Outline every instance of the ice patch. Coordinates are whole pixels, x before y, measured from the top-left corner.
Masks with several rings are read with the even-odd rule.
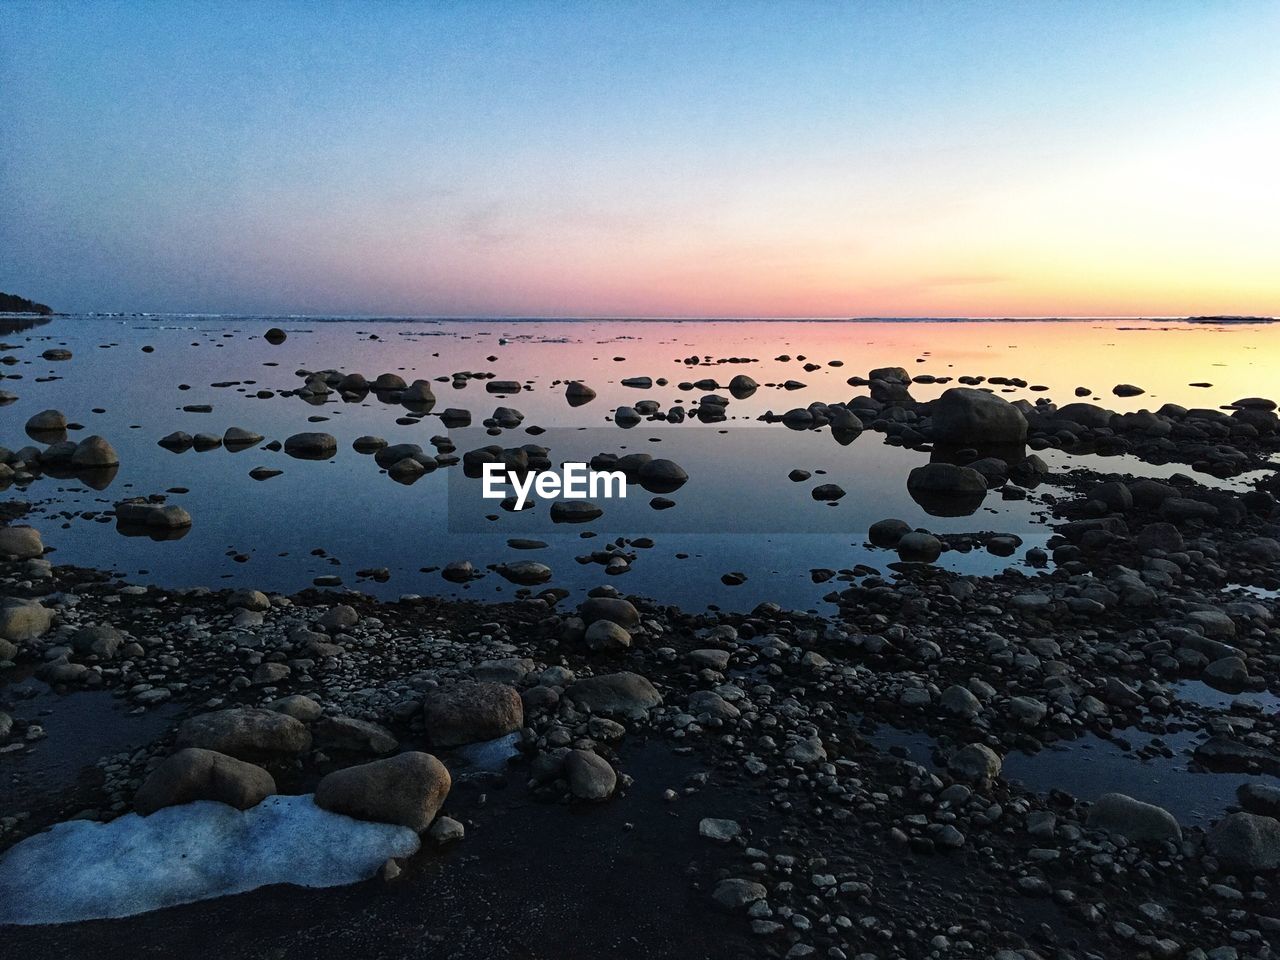
[[[312,796],[272,796],[247,811],[207,800],[163,809],[145,818],[131,813],[106,824],[89,821],[68,821],[18,843],[0,858],[0,924],[45,924],[128,916],[180,904],[248,891],[265,885],[285,883],[306,887],[329,887],[366,880],[389,858],[409,856],[419,849],[419,836],[410,828],[357,820],[317,808]]]
[[[516,732],[495,739],[460,747],[454,751],[454,758],[459,761],[458,768],[462,773],[491,772],[500,771],[505,768],[508,760],[519,754],[520,733]]]

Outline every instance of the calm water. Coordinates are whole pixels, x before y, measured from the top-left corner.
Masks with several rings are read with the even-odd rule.
[[[745,609],[764,599],[813,608],[836,583],[812,584],[810,568],[884,567],[896,556],[862,546],[869,523],[890,516],[939,532],[995,531],[1020,535],[1026,548],[1046,540],[1042,503],[1003,501],[994,493],[973,517],[931,518],[906,494],[906,474],[928,454],[888,446],[872,431],[841,447],[826,430],[798,432],[756,422],[762,412],[844,400],[866,391],[845,383],[877,366],[899,365],[916,374],[1019,377],[1049,390],[1008,389],[1007,398],[1071,400],[1076,386],[1089,386],[1114,410],[1154,408],[1166,401],[1208,407],[1274,390],[1280,328],[1121,321],[1057,323],[659,322],[323,322],[297,318],[66,317],[0,337],[17,363],[0,368],[18,401],[0,408],[0,444],[15,449],[28,443],[22,424],[39,410],[55,407],[82,426],[71,437],[102,434],[118,449],[123,466],[104,491],[49,476],[0,496],[28,500],[57,561],[109,567],[132,579],[175,585],[234,584],[289,591],[329,574],[376,594],[510,595],[515,588],[494,573],[461,588],[420,569],[465,559],[477,566],[533,558],[553,567],[553,584],[579,592],[601,582],[699,610],[709,603]],[[422,445],[446,431],[437,414],[448,406],[470,410],[477,426],[499,406],[516,407],[526,416],[521,426],[491,438],[472,428],[459,443],[458,454],[480,442],[550,444],[553,461],[588,452],[647,452],[677,460],[691,476],[671,510],[654,511],[638,487],[590,525],[549,525],[544,502],[521,514],[450,500],[450,467],[404,487],[350,445],[364,433]],[[256,398],[257,391],[297,389],[299,369],[399,373],[407,382],[474,370],[525,384],[518,396],[496,397],[480,381],[435,383],[436,413],[412,424],[397,424],[407,411],[370,395],[360,402],[311,405],[296,397]],[[730,401],[725,423],[648,424],[621,431],[609,419],[616,405],[646,400],[689,408],[703,392],[679,390],[678,383],[714,377],[722,386],[740,372],[763,384],[751,398]],[[173,430],[221,434],[230,426],[243,426],[276,440],[311,429],[335,434],[339,453],[330,461],[303,461],[263,449],[170,453],[155,442]],[[195,518],[190,534],[172,542],[125,536],[91,516],[124,497],[178,489],[171,497]],[[625,575],[608,579],[600,565],[577,561],[620,536],[652,538]],[[944,553],[944,565],[981,574],[1021,562],[976,551]],[[1183,467],[1147,467],[1128,458],[1083,458],[1081,466],[1167,475]],[[599,393],[593,402],[572,408],[563,397],[566,380],[583,380]],[[812,500],[813,485],[838,482],[849,494],[834,507]],[[1112,397],[1109,389],[1119,382],[1138,383],[1149,392],[1132,400]],[[382,567],[392,574],[386,584],[357,580],[356,570]],[[506,545],[511,536],[546,540],[544,549],[516,551]],[[644,389],[622,386],[622,378],[645,376],[671,383]],[[289,331],[287,343],[272,347],[261,335],[274,324]],[[69,361],[44,361],[41,353],[56,346],[73,351]],[[262,483],[248,475],[259,465],[285,471]],[[747,574],[746,584],[727,588],[719,579],[730,570]],[[917,384],[912,395],[927,400],[946,387]],[[1070,470],[1074,458],[1052,452],[1051,467]],[[793,467],[815,474],[803,484],[787,479]],[[194,404],[212,404],[212,413],[182,412]],[[568,428],[585,429],[575,450]],[[801,389],[773,387],[789,379],[804,383]]]

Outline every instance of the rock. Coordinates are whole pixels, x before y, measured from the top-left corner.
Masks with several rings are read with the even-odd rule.
[[[451,778],[447,769],[435,756],[420,752],[405,752],[392,757],[336,771],[323,777],[316,789],[315,802],[321,808],[360,819],[405,826],[420,833],[429,827],[451,789]]]
[[[581,605],[579,613],[585,625],[589,625],[597,620],[608,620],[626,628],[636,627],[639,623],[639,614],[633,604],[624,599],[613,597],[588,597]]]
[[[438,846],[442,846],[460,841],[465,838],[465,828],[462,823],[450,817],[444,816],[437,816],[428,831],[429,838]]]
[[[961,748],[952,754],[948,762],[948,770],[956,779],[968,782],[988,782],[997,778],[1002,768],[1002,759],[986,745],[974,743]]]
[[[1135,385],[1122,383],[1113,387],[1112,392],[1116,397],[1132,397],[1141,395],[1145,393],[1144,389]]]
[[[971,690],[965,687],[954,683],[945,690],[939,700],[940,707],[948,713],[958,717],[969,718],[976,717],[981,710],[981,703]]]
[[[643,720],[650,709],[662,704],[662,697],[645,677],[628,671],[577,680],[567,690],[565,694],[583,710],[607,716],[617,716],[633,720]]]
[[[268,329],[264,335],[264,339],[269,343],[273,345],[279,345],[285,342],[287,338],[286,332],[282,329],[277,327],[273,327]]]
[[[301,722],[285,714],[262,708],[241,707],[225,709],[188,718],[178,729],[176,744],[178,748],[195,747],[227,754],[238,759],[249,760],[295,756],[310,749],[312,740],[310,732]]]
[[[688,699],[688,711],[693,717],[700,718],[707,717],[724,720],[732,720],[740,717],[740,710],[712,690],[699,690],[693,692]]]
[[[1090,828],[1121,835],[1136,843],[1160,842],[1167,840],[1180,841],[1182,836],[1181,828],[1173,815],[1161,807],[1143,802],[1119,793],[1106,793],[1089,810],[1087,823]]]
[[[82,627],[72,637],[72,647],[78,654],[95,656],[105,659],[112,659],[124,642],[124,636],[112,626],[103,624],[95,624]]]
[[[845,496],[846,492],[843,488],[836,484],[822,484],[812,489],[811,494],[812,498],[817,501],[833,502],[837,501]]]
[[[190,434],[182,431],[176,431],[167,435],[158,441],[158,445],[175,452],[182,452],[192,447],[194,440]]]
[[[572,794],[575,798],[596,802],[606,800],[612,795],[616,787],[617,777],[611,765],[603,758],[591,751],[576,749],[570,750],[564,759],[564,774]]]
[[[741,834],[741,827],[737,821],[729,819],[703,818],[699,823],[699,836],[720,843],[729,843]]]
[[[580,382],[573,381],[567,384],[565,394],[567,400],[571,406],[576,406],[584,404],[594,399],[597,395],[595,390]]]
[[[251,684],[258,686],[275,685],[289,677],[292,671],[287,664],[275,662],[264,662],[257,666],[251,676]]]
[[[266,594],[256,590],[243,589],[235,591],[228,596],[226,603],[229,609],[242,609],[254,612],[265,612],[271,610],[271,603]]]
[[[94,435],[85,438],[77,444],[70,460],[71,465],[78,469],[97,469],[118,466],[120,461],[118,455],[110,443],[100,436]]]
[[[68,423],[66,416],[61,411],[50,409],[38,413],[29,418],[25,426],[27,433],[53,433],[65,431]]]
[[[875,546],[883,548],[895,548],[904,536],[912,531],[911,525],[899,519],[885,519],[872,524],[869,529],[868,539]]]
[[[1245,812],[1236,812],[1228,815],[1211,829],[1206,837],[1206,848],[1216,857],[1223,869],[1235,873],[1250,874],[1275,870],[1280,866],[1280,822],[1271,817]]]
[[[1005,444],[1021,444],[1026,440],[1028,424],[1021,410],[1001,397],[983,390],[958,387],[948,389],[930,405],[932,438],[935,442],[948,445],[981,447]]]
[[[267,708],[290,716],[300,721],[308,723],[317,720],[322,714],[322,709],[319,703],[307,696],[300,694],[293,694],[270,703]]]
[[[632,641],[630,633],[619,625],[604,619],[595,621],[588,626],[585,632],[584,640],[587,647],[594,652],[605,653],[621,653],[630,648]]]
[[[502,577],[515,584],[528,586],[546,583],[552,578],[553,572],[550,567],[540,562],[528,560],[522,560],[500,565],[496,570]]]
[[[638,477],[642,487],[649,492],[658,493],[670,492],[682,486],[688,479],[688,474],[681,466],[670,460],[661,458],[648,461],[641,466]]]
[[[905,562],[913,562],[932,563],[938,559],[942,550],[941,540],[931,534],[913,531],[905,534],[898,540],[897,551],[901,560]]]
[[[1240,785],[1237,789],[1237,798],[1241,806],[1248,812],[1274,818],[1280,819],[1280,788],[1269,784],[1256,781],[1251,781]]]
[[[256,445],[264,439],[263,435],[241,427],[231,426],[225,431],[222,439],[225,447],[243,449]]]
[[[732,878],[719,881],[712,894],[712,899],[721,909],[733,913],[743,912],[752,904],[767,899],[767,890],[763,885],[755,881],[737,878]]]
[[[984,500],[988,489],[986,481],[982,474],[972,469],[943,462],[933,462],[913,469],[908,476],[907,487],[912,498],[931,514],[937,516],[964,516],[975,512]]]
[[[7,556],[19,559],[29,559],[42,557],[44,548],[39,532],[30,526],[2,526],[0,530],[0,557]]]
[[[243,810],[255,806],[276,791],[275,780],[266,770],[222,753],[206,749],[188,748],[181,750],[162,761],[150,774],[139,789],[134,801],[135,809],[144,816],[162,808],[200,800],[217,801]]]
[[[188,512],[180,506],[153,503],[143,498],[131,498],[115,503],[115,513],[119,524],[125,528],[133,527],[137,528],[144,527],[156,530],[179,530],[192,526],[192,519]]]
[[[38,601],[14,598],[9,598],[0,605],[0,639],[14,643],[19,643],[36,639],[44,635],[51,627],[53,620],[53,612],[42,606]]]
[[[375,723],[344,716],[323,717],[315,723],[314,736],[317,744],[327,749],[372,754],[385,754],[394,752],[399,746],[397,739],[389,730]]]
[[[318,460],[329,459],[337,453],[337,439],[330,434],[317,432],[307,432],[293,435],[286,439],[284,449],[286,454],[298,459]]]
[[[359,620],[358,612],[351,606],[346,604],[338,604],[331,607],[323,613],[317,621],[317,625],[322,629],[331,633],[349,629],[355,626]]]
[[[437,746],[448,747],[491,740],[519,730],[523,725],[523,704],[517,689],[503,684],[467,681],[461,681],[429,691],[424,699],[423,712],[428,740]]]
[[[1135,539],[1136,546],[1140,552],[1148,555],[1157,550],[1167,553],[1174,553],[1181,552],[1184,548],[1184,541],[1181,533],[1174,524],[1163,522],[1147,524],[1138,533]]]
[[[1247,666],[1244,660],[1237,656],[1228,656],[1213,661],[1203,668],[1202,678],[1210,685],[1228,692],[1233,692],[1242,690],[1248,680]]]

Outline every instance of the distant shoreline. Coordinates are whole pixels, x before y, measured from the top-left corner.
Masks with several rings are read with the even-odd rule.
[[[1177,323],[1207,325],[1269,325],[1280,321],[1273,317],[1233,316],[1103,316],[1081,317],[726,317],[588,317],[489,316],[413,316],[379,315],[175,313],[149,312],[60,312],[49,314],[0,311],[0,317],[84,317],[97,319],[146,320],[292,322],[328,323],[360,322],[371,323],[715,323],[738,322],[763,323],[868,323],[891,324],[934,323],[1071,323],[1114,322]]]

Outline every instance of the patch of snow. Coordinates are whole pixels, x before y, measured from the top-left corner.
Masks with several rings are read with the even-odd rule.
[[[516,732],[492,740],[463,746],[453,752],[463,775],[467,773],[499,771],[505,768],[507,761],[519,753],[520,734]]]
[[[246,812],[209,800],[165,808],[147,817],[130,813],[106,824],[83,820],[63,822],[16,845],[0,857],[0,924],[46,924],[128,916],[166,907],[248,891],[265,885],[285,883],[306,887],[325,887],[354,883],[372,876],[387,859],[410,856],[420,848],[418,834],[406,827],[362,821],[320,809],[311,795],[270,797]]]

